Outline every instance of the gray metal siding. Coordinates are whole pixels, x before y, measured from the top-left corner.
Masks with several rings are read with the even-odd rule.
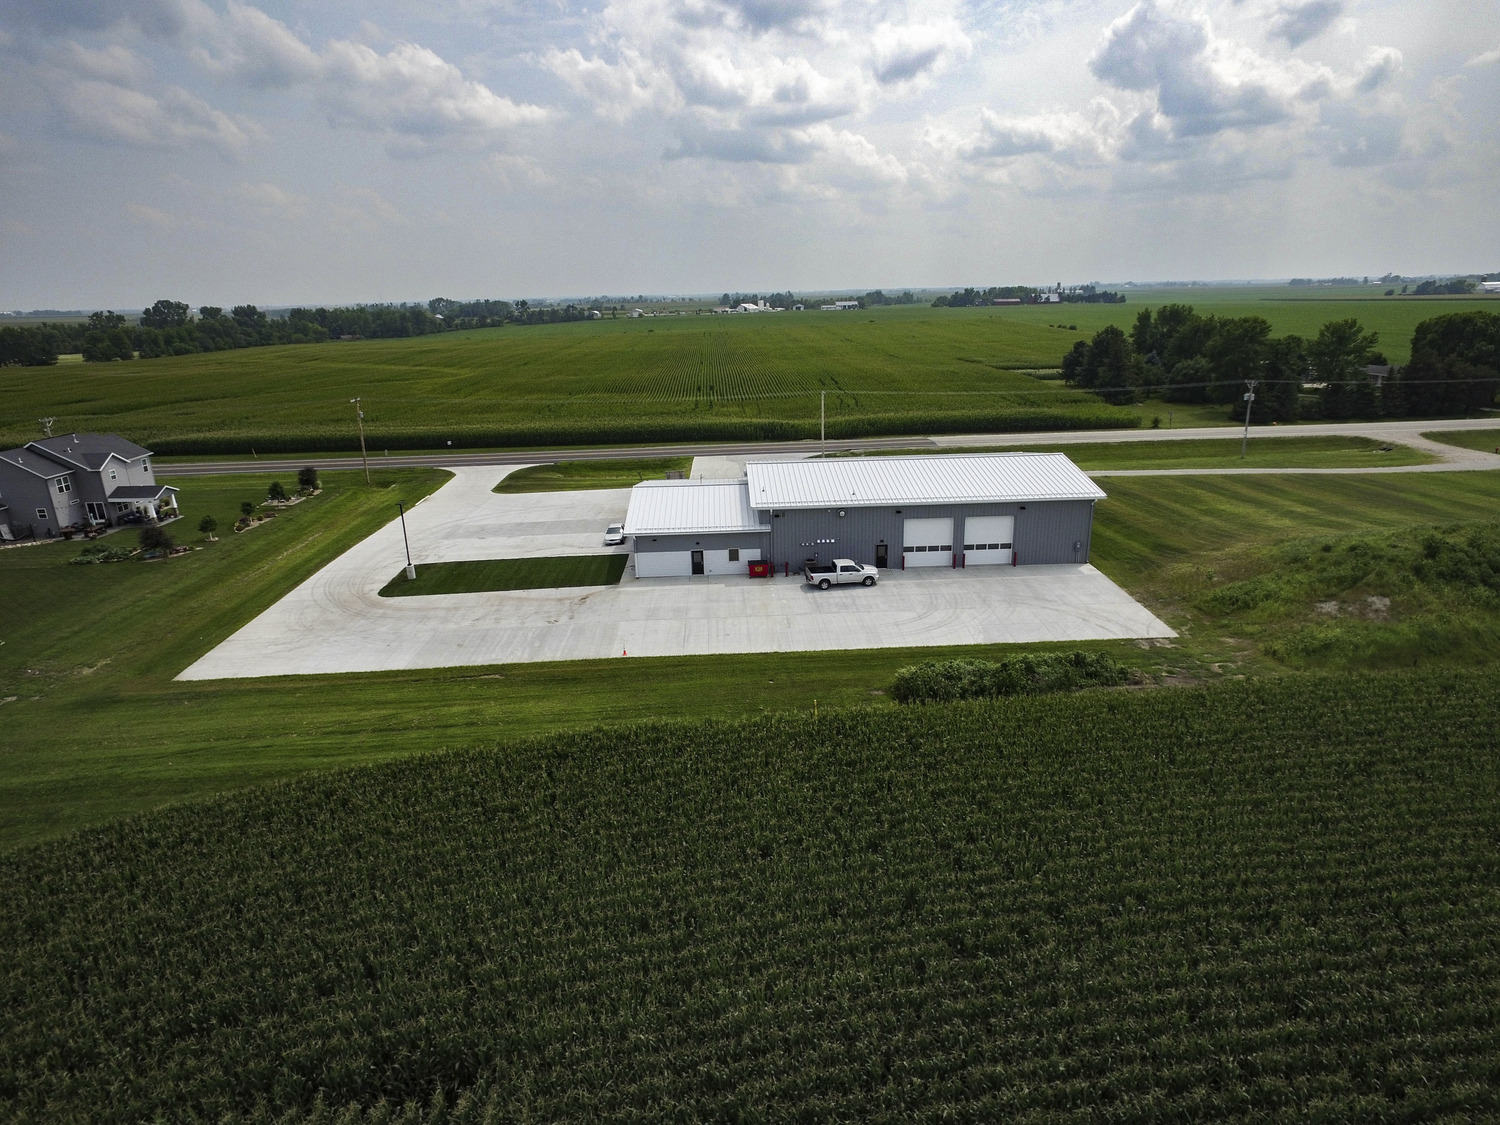
[[[890,568],[900,568],[904,519],[953,517],[955,552],[962,566],[963,520],[969,516],[1011,516],[1015,517],[1014,548],[1018,565],[1084,562],[1089,558],[1093,504],[1092,500],[952,505],[856,508],[846,507],[841,518],[837,509],[793,510],[773,514],[770,558],[777,569],[800,568],[809,558],[824,562],[834,558],[849,558],[864,564],[874,564],[876,544],[887,543]]]

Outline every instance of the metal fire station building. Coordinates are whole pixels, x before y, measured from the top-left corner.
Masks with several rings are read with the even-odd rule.
[[[745,573],[750,562],[769,562],[776,573],[799,570],[805,562],[844,558],[891,569],[1088,562],[1094,504],[1106,494],[1064,455],[1056,453],[1002,453],[750,461],[741,480],[646,481],[633,488],[624,530],[632,540],[637,578]]]

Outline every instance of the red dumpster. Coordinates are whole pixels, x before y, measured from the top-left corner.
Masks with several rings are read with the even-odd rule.
[[[749,561],[748,566],[749,577],[758,578],[770,577],[771,573],[771,563],[763,561]]]

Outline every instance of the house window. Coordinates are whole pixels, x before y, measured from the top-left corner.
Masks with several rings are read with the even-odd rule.
[[[67,476],[56,479],[55,485],[59,494],[65,494],[71,491],[71,478]]]
[[[730,548],[728,551],[728,562],[736,562],[740,561],[740,552],[738,548]]]
[[[36,512],[38,520],[44,521],[48,520],[48,514],[46,508],[37,508]]]
[[[117,471],[112,468],[109,471],[109,479],[113,481],[117,480]]]
[[[145,459],[142,463],[143,470],[149,472],[151,468],[150,464],[149,459]]]

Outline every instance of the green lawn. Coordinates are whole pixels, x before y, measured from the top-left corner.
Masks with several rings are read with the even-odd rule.
[[[577,490],[627,488],[644,480],[663,479],[668,471],[689,472],[693,458],[689,457],[564,461],[520,469],[509,474],[494,488],[493,492],[507,494]]]
[[[1056,367],[1072,344],[1109,323],[1129,328],[1140,309],[1182,300],[1219,315],[1265,315],[1277,333],[1313,335],[1326,320],[1352,316],[1379,333],[1388,360],[1406,362],[1411,331],[1419,321],[1446,312],[1500,307],[1486,299],[1383,300],[1313,291],[1253,289],[1132,291],[1127,304],[958,309],[884,308],[857,313],[730,317],[690,316],[483,330],[403,340],[342,341],[107,364],[74,364],[42,374],[23,368],[0,369],[0,445],[36,437],[36,417],[51,415],[69,429],[121,433],[161,453],[299,452],[358,448],[350,397],[362,397],[370,448],[377,457],[386,450],[669,441],[816,437],[820,392],[827,392],[830,437],[1137,425],[1157,414],[1183,425],[1191,409],[1104,406],[1092,396],[1020,372]]]
[[[1362,437],[1280,436],[1278,431],[1252,431],[1245,459],[1241,458],[1240,438],[1115,442],[963,448],[962,452],[1063,452],[1083,470],[1235,468],[1340,468],[1426,464],[1437,459],[1423,451]],[[880,456],[931,453],[930,449],[862,451],[856,456]]]
[[[628,559],[626,554],[459,561],[421,564],[414,580],[408,580],[403,569],[380,592],[381,597],[399,597],[614,585],[619,583]]]
[[[171,678],[311,573],[394,516],[396,500],[414,501],[445,478],[436,470],[378,473],[374,490],[365,488],[358,473],[324,473],[325,493],[250,531],[165,563],[77,567],[64,565],[81,544],[0,549],[0,701],[0,846],[10,847],[162,804],[325,767],[506,740],[519,736],[661,717],[725,718],[822,706],[885,705],[884,690],[897,668],[917,660],[964,655],[997,658],[1015,650],[997,647],[636,659],[318,677],[179,683]],[[1280,667],[1230,625],[1216,625],[1195,607],[1209,569],[1226,569],[1261,546],[1311,534],[1340,534],[1489,518],[1500,506],[1500,473],[1383,476],[1115,478],[1097,509],[1093,560],[1186,635],[1170,649],[1115,643],[1095,645],[1153,676],[1193,679]],[[227,527],[242,498],[263,495],[268,478],[179,479],[186,528],[212,510]]]
[[[1423,437],[1446,444],[1478,451],[1500,453],[1500,427],[1495,428],[1461,431],[1436,431],[1423,433]]]

